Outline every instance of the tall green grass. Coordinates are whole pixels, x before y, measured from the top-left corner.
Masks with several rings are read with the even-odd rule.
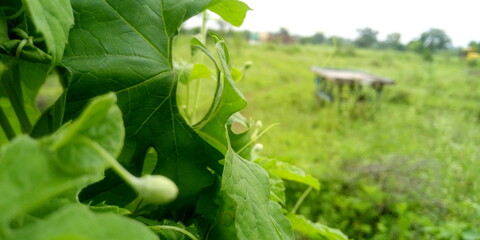
[[[337,227],[355,239],[469,239],[480,239],[480,70],[469,67],[462,57],[447,54],[434,56],[434,62],[425,62],[415,53],[356,49],[345,51],[326,46],[309,46],[264,44],[252,46],[240,41],[234,41],[231,53],[233,66],[240,66],[247,61],[254,62],[238,85],[249,101],[249,105],[243,115],[260,120],[266,125],[280,123],[260,140],[265,146],[262,154],[300,165],[321,180],[323,186],[322,190],[309,196],[300,211],[333,227]],[[310,66],[345,68],[366,71],[394,79],[397,84],[385,87],[381,100],[377,103],[373,89],[363,88],[368,97],[366,101],[356,102],[352,95],[340,103],[319,104],[314,94],[315,87]],[[303,191],[292,184],[290,194],[293,202]],[[178,59],[187,58],[188,53],[180,51]],[[183,37],[176,44],[188,44]]]

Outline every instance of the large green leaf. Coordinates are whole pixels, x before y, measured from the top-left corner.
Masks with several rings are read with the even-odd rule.
[[[242,25],[247,13],[251,9],[248,5],[241,1],[237,0],[217,0],[218,3],[214,4],[208,9],[216,13],[226,21],[233,25],[238,27]]]
[[[283,214],[280,205],[269,199],[270,193],[268,174],[262,167],[252,162],[243,159],[230,149],[229,149],[226,156],[222,185],[221,190],[231,198],[235,203],[235,225],[238,239],[295,239],[288,219]]]
[[[68,34],[70,29],[74,22],[72,10],[69,0],[24,0],[30,15],[37,31],[41,33],[45,39],[45,41],[48,51],[52,57],[52,65],[56,65],[60,62],[64,52],[65,46],[68,41]]]
[[[236,203],[228,194],[219,191],[220,186],[215,186],[216,188],[204,193],[199,199],[197,203],[197,213],[201,215],[205,220],[199,223],[197,227],[208,235],[208,239],[212,240],[233,239],[237,239],[235,222],[236,212]]]
[[[25,239],[34,240],[43,240],[47,239],[64,240],[130,240],[134,239],[139,240],[155,240],[159,238],[144,225],[134,220],[111,213],[94,213],[90,211],[86,207],[78,205],[69,205],[52,214],[42,221],[13,232],[13,234],[7,240]]]
[[[173,180],[179,188],[177,203],[189,201],[204,188],[213,184],[214,176],[211,170],[221,174],[221,166],[217,161],[223,157],[217,151],[199,137],[197,133],[188,125],[179,112],[176,100],[176,86],[178,78],[173,68],[172,57],[173,38],[181,24],[190,17],[200,12],[209,1],[189,0],[185,1],[171,0],[109,0],[103,1],[73,0],[72,5],[75,11],[75,25],[70,34],[70,40],[62,62],[73,71],[72,83],[68,90],[66,119],[74,117],[87,100],[97,95],[112,91],[117,93],[119,106],[123,112],[126,129],[125,145],[119,159],[124,166],[135,174],[140,175],[146,151],[152,146],[157,153],[158,161],[153,173],[164,175]],[[115,186],[113,178],[107,177],[103,184],[90,189],[90,198]]]
[[[85,110],[78,121],[74,121],[71,125],[62,128],[57,135],[47,137],[40,140],[35,140],[27,136],[21,136],[16,138],[0,152],[0,192],[5,195],[0,198],[0,236],[7,231],[9,223],[14,219],[33,210],[42,204],[67,191],[79,189],[90,183],[100,180],[105,169],[109,167],[109,163],[102,158],[93,145],[102,147],[112,155],[118,154],[123,141],[123,129],[120,110],[115,105],[116,96],[112,94],[95,99]]]

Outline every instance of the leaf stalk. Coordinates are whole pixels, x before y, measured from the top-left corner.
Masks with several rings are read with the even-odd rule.
[[[313,188],[312,186],[309,186],[300,197],[296,203],[295,204],[291,212],[292,215],[295,215],[296,212],[301,205],[305,199],[309,194]]]

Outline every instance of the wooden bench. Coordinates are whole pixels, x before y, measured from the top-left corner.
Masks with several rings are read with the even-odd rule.
[[[384,85],[393,85],[394,81],[391,79],[379,76],[369,73],[361,71],[345,69],[327,68],[322,68],[313,66],[311,69],[315,76],[316,90],[316,95],[319,100],[324,100],[330,102],[335,100],[334,92],[335,92],[334,88],[337,87],[337,98],[340,100],[344,86],[348,86],[352,92],[359,93],[362,89],[363,86],[369,86],[376,90],[377,96],[377,100],[381,96]]]

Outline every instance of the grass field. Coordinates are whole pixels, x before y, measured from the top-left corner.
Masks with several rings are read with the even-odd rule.
[[[320,192],[310,194],[299,210],[304,214],[327,225],[340,229],[353,239],[480,239],[480,106],[480,69],[470,68],[461,57],[446,54],[434,55],[434,62],[425,62],[415,53],[356,49],[334,49],[328,46],[307,46],[266,44],[255,46],[234,39],[229,41],[233,66],[240,67],[247,61],[254,63],[238,85],[249,101],[249,106],[243,111],[244,115],[262,121],[265,126],[280,123],[260,139],[264,146],[263,155],[283,160],[301,166],[320,180],[323,188]],[[373,89],[363,89],[368,97],[366,101],[356,102],[351,96],[341,103],[319,104],[314,94],[315,87],[310,66],[346,68],[366,71],[394,79],[397,84],[386,87],[379,103],[373,98]],[[304,189],[291,183],[289,194],[290,204],[294,204]],[[179,52],[178,59],[187,58],[187,52]],[[186,39],[180,39],[178,44],[187,45]]]

